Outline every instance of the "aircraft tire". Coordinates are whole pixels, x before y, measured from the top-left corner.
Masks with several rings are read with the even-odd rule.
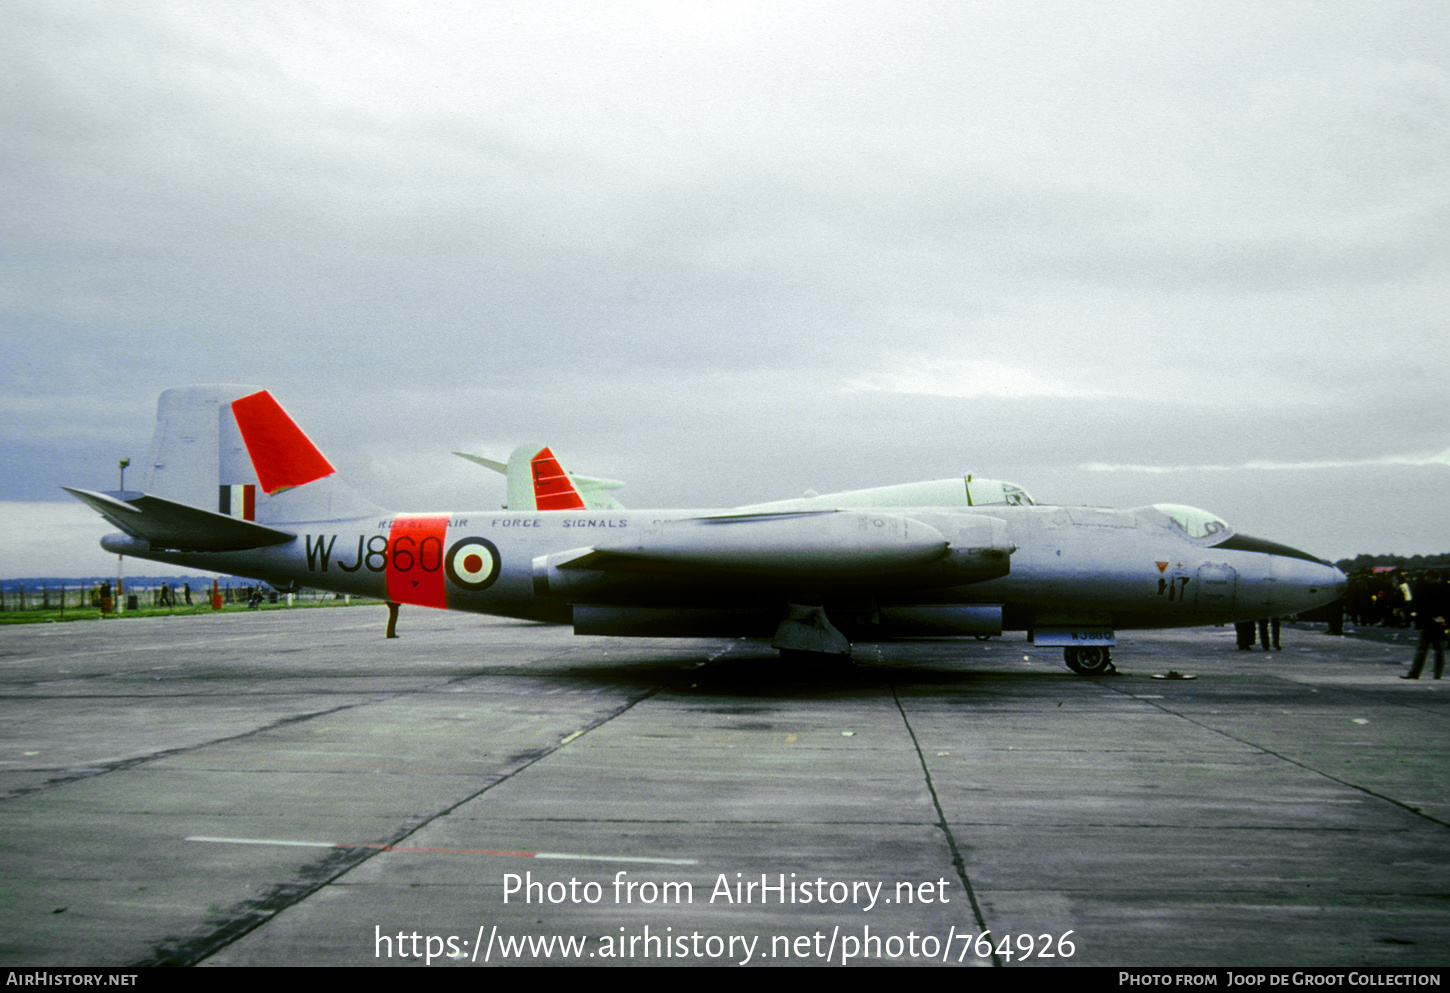
[[[1066,648],[1064,652],[1066,665],[1077,674],[1090,677],[1104,675],[1115,671],[1108,648],[1095,646],[1083,648]]]

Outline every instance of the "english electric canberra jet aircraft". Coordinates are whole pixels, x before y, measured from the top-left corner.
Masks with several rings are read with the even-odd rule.
[[[213,384],[163,392],[141,491],[67,490],[122,530],[100,542],[108,552],[258,579],[284,591],[304,586],[409,604],[572,624],[578,634],[692,637],[767,637],[782,651],[846,655],[852,642],[906,637],[989,636],[1024,629],[1036,645],[1062,646],[1068,667],[1086,676],[1109,672],[1116,630],[1237,622],[1301,612],[1334,600],[1346,584],[1339,569],[1304,552],[1237,532],[1217,516],[1191,507],[1161,504],[1125,510],[1037,505],[1017,486],[967,476],[719,510],[625,510],[601,491],[621,484],[567,474],[549,449],[526,445],[506,465],[472,457],[509,475],[509,507],[500,511],[417,513],[387,512],[356,496],[268,391]]]

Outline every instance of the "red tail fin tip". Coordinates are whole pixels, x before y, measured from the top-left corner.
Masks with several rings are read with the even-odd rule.
[[[231,408],[262,489],[268,494],[303,485],[332,474],[336,471],[268,391],[264,390],[231,402]]]
[[[571,481],[550,449],[545,447],[536,454],[531,461],[536,507],[540,510],[562,510],[585,509],[585,504]]]

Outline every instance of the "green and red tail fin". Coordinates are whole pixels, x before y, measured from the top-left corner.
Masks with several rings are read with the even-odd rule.
[[[587,509],[583,499],[549,447],[544,447],[530,458],[530,472],[534,501],[537,509],[542,511],[553,510],[578,510]]]
[[[577,475],[564,469],[561,461],[547,445],[527,444],[514,449],[506,464],[480,456],[458,451],[453,454],[506,475],[508,488],[507,509],[528,511],[587,510],[623,510],[622,506],[606,492],[626,485],[616,480]]]

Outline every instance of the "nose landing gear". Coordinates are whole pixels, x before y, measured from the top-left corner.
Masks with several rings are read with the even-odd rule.
[[[1104,675],[1117,671],[1111,660],[1109,648],[1102,646],[1090,646],[1086,647],[1068,647],[1063,650],[1066,664],[1073,672],[1085,676],[1097,676]]]

